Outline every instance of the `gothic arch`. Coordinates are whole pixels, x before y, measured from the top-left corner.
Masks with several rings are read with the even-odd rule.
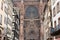
[[[40,24],[40,20],[39,16],[40,18],[38,11],[38,9],[34,6],[28,6],[25,12],[24,19],[24,37],[25,39],[23,40],[39,40],[40,36],[39,37],[40,33],[40,29],[39,31]]]
[[[27,17],[28,19],[31,18],[32,15],[34,18],[39,18],[38,8],[34,6],[28,6],[26,9],[24,18],[26,19]]]

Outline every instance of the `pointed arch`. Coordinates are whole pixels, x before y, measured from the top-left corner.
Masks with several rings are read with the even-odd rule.
[[[34,40],[32,39],[37,40],[39,40],[40,37],[37,35],[40,35],[40,28],[39,30],[40,24],[40,17],[38,11],[38,9],[34,6],[28,6],[26,9],[24,17],[24,39],[27,40],[31,40],[29,39]]]
[[[32,19],[39,18],[38,9],[34,6],[28,6],[25,12],[26,14],[25,15],[25,19],[29,19],[34,18]]]

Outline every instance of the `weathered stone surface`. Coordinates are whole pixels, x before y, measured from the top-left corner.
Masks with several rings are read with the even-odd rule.
[[[42,3],[42,1],[41,1],[41,4],[40,1],[37,0],[26,0],[22,2],[21,1],[18,2],[18,1],[15,1],[14,4],[15,5],[20,8],[20,14],[22,14],[22,16],[20,16],[20,23],[21,25],[20,25],[20,40],[40,40],[40,37],[41,37],[41,33],[40,33],[41,31],[40,31],[41,29],[40,28],[43,26],[41,24],[40,22],[41,22],[42,18],[44,17],[41,15],[43,13],[44,7],[45,6],[45,3]],[[25,23],[26,26],[26,28],[24,28],[24,18],[23,17],[25,16],[24,14],[26,14],[26,8],[28,8],[29,6],[33,6],[36,7],[38,10],[39,17],[38,19],[40,24],[39,24],[40,27],[37,26],[37,23],[35,22],[35,20],[38,20],[33,18],[32,19],[29,19],[28,20],[26,19],[26,21],[29,21],[29,22]],[[35,1],[34,3],[33,1]],[[23,23],[22,25],[21,23]],[[31,23],[31,22],[33,22]],[[27,2],[26,2],[27,1]],[[23,19],[22,18],[23,18]],[[33,21],[32,21],[33,20]],[[31,26],[32,25],[32,26]]]

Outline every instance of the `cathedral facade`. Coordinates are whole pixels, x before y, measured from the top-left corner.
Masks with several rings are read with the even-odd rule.
[[[42,29],[43,24],[42,24],[44,19],[43,16],[46,3],[47,5],[48,0],[13,0],[14,6],[20,9],[20,33],[19,40],[42,40],[43,32],[43,27]]]

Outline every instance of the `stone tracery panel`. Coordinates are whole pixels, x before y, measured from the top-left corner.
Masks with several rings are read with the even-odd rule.
[[[39,40],[39,36],[41,35],[39,35],[40,33],[39,29],[40,25],[40,19],[39,21],[40,17],[39,19],[38,9],[36,7],[32,6],[28,6],[26,10],[26,12],[24,18],[24,37],[25,39],[23,40]]]

